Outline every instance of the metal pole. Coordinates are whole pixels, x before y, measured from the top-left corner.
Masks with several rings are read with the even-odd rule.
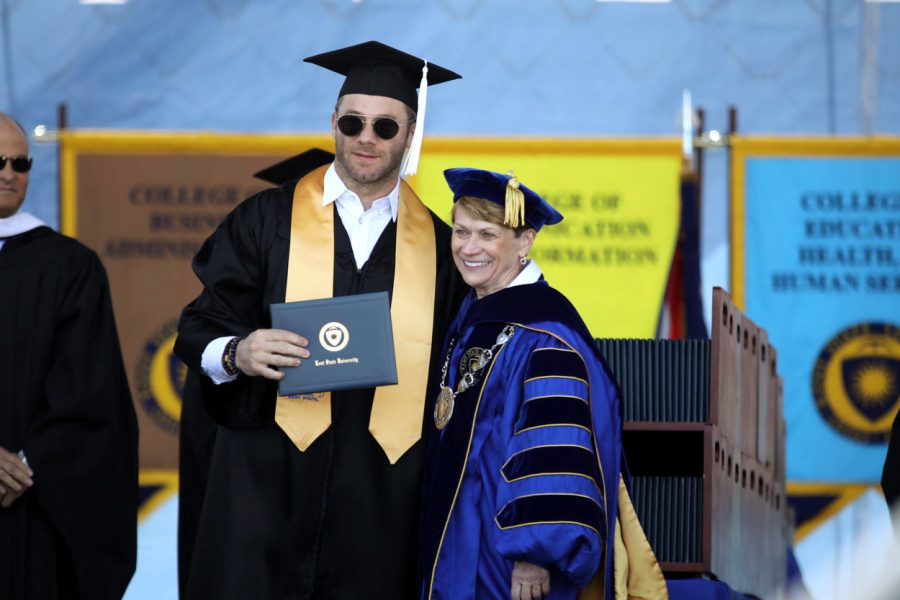
[[[61,142],[58,135],[57,137],[57,210],[58,220],[60,224],[60,229],[62,229],[62,176],[61,172],[62,166],[62,161]],[[66,130],[68,120],[67,111],[67,107],[65,103],[59,103],[57,107],[57,130],[61,135]]]

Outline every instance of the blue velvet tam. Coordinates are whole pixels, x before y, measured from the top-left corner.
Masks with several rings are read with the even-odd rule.
[[[505,209],[504,225],[515,229],[524,224],[538,231],[545,225],[552,225],[561,221],[564,217],[537,193],[520,183],[513,173],[502,174],[490,171],[471,168],[454,168],[443,171],[445,178],[454,195],[454,203],[461,197],[470,196],[496,203]]]

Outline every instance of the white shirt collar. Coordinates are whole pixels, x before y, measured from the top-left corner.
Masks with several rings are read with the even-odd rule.
[[[7,218],[0,219],[0,238],[6,238],[26,232],[46,224],[41,220],[26,212],[20,211]]]
[[[542,272],[541,270],[534,260],[529,260],[527,265],[522,270],[510,283],[507,287],[511,287],[536,283],[542,276]]]
[[[324,179],[324,190],[322,203],[323,207],[328,205],[338,200],[343,195],[348,194],[357,202],[362,206],[361,201],[356,193],[349,190],[336,172],[334,163],[332,163],[326,171]],[[398,213],[400,181],[398,177],[397,183],[391,191],[386,197],[374,200],[377,202],[386,198],[389,202],[391,210],[391,219],[396,222]]]

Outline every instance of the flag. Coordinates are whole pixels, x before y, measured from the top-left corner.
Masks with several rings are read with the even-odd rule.
[[[699,181],[696,173],[688,171],[681,176],[680,195],[681,202],[679,231],[674,252],[665,293],[663,299],[657,331],[657,339],[688,339],[707,338],[708,334],[703,316],[703,306],[701,297]]]

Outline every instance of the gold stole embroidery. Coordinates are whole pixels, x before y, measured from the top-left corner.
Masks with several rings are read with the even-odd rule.
[[[429,212],[405,181],[401,180],[398,211],[395,268],[391,306],[391,313],[399,385],[376,388],[368,428],[393,465],[421,436],[432,336],[436,270],[436,255],[434,225]],[[321,206],[327,165],[312,172],[298,182],[294,194],[291,222],[291,235],[285,302],[332,297],[334,270],[334,209]],[[331,393],[326,392],[294,398],[277,396],[275,420],[301,452],[305,451],[331,424]],[[309,337],[318,332],[299,332]]]

